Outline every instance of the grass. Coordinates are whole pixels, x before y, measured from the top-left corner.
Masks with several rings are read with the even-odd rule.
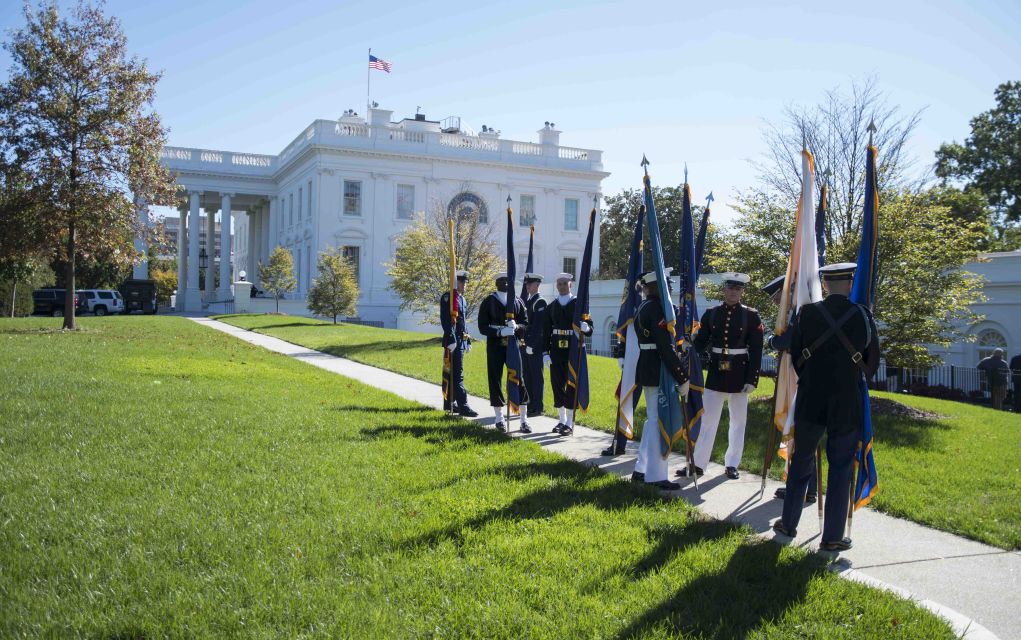
[[[881,490],[871,504],[881,511],[1007,549],[1021,549],[1021,444],[1021,416],[961,403],[887,393],[874,393],[875,397],[888,399],[941,416],[930,420],[886,415],[875,415],[875,449]],[[346,325],[335,326],[307,318],[252,315],[237,315],[222,318],[229,323],[323,351],[440,384],[441,354],[438,337],[420,333]],[[592,398],[590,410],[579,418],[580,423],[609,432],[614,428],[616,409],[613,393],[620,376],[615,360],[591,356],[589,363]],[[761,474],[771,412],[772,380],[763,377],[750,402],[743,469]],[[483,344],[465,357],[465,382],[470,393],[484,397],[488,395]],[[712,459],[721,463],[726,447],[726,410],[716,439]],[[545,405],[547,414],[553,415],[551,392],[547,386]],[[777,459],[770,475],[779,478],[783,467]],[[637,422],[644,420],[644,402]]]
[[[510,439],[350,380],[259,349],[177,317],[81,318],[82,332],[43,331],[52,320],[0,320],[0,418],[0,637],[146,638],[150,637],[597,638],[861,638],[952,638],[941,619],[905,600],[840,578],[826,569],[824,558],[761,540],[735,525],[704,520],[694,508],[546,452],[535,444]]]

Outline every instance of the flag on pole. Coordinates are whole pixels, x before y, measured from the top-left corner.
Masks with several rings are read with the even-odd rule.
[[[518,341],[515,336],[511,336],[507,338],[506,361],[507,378],[506,383],[508,404],[512,413],[517,412],[520,404],[527,402],[527,392],[525,391],[522,374],[522,361]],[[514,290],[516,274],[516,263],[514,255],[513,236],[514,220],[508,196],[507,219],[507,272],[508,280],[505,310],[505,324],[514,320],[516,313],[516,302],[517,298],[514,294]]]
[[[703,213],[697,239],[695,245],[695,281],[697,282],[701,274],[704,267],[704,262],[705,246],[707,235],[707,228],[710,215],[710,210],[711,202],[715,200],[711,191],[706,200],[706,206]]]
[[[449,288],[449,308],[451,329],[454,334],[453,338],[456,349],[458,335],[456,335],[460,310],[459,305],[459,296],[456,287],[456,264],[454,222],[451,218],[448,222],[449,238]],[[444,345],[442,381],[443,381],[443,398],[445,403],[453,403],[453,353]]]
[[[815,224],[816,242],[818,254],[818,263],[820,268],[825,266],[826,240],[825,228],[827,207],[828,207],[828,188],[824,184],[820,193],[819,204],[816,213]]]
[[[392,63],[388,62],[369,53],[369,60],[368,64],[369,68],[383,71],[387,73],[390,73],[392,69]]]
[[[866,177],[864,211],[862,226],[862,238],[857,258],[857,266],[850,296],[852,302],[863,305],[872,310],[875,300],[879,204],[876,169],[877,148],[870,144],[867,151]],[[853,500],[854,511],[868,504],[878,491],[879,487],[872,445],[873,433],[868,382],[862,374],[859,382],[863,399],[863,426],[855,456],[856,478]]]
[[[641,300],[641,294],[637,287],[638,280],[643,268],[642,238],[646,212],[643,204],[639,210],[631,244],[628,271],[625,280],[624,290],[618,315],[616,333],[618,340],[623,340],[625,347],[621,377],[615,396],[618,401],[617,430],[622,433],[631,441],[634,437],[634,413],[641,395],[641,386],[636,384],[637,366],[640,350],[636,333],[633,323],[635,313]]]
[[[534,229],[534,225],[530,225],[530,231],[529,248],[526,263],[525,274],[533,272],[534,267],[533,264]],[[528,296],[527,291],[527,285],[523,282],[520,296],[524,302]]]
[[[589,404],[589,386],[586,349],[583,334],[580,327],[582,322],[591,323],[589,312],[589,288],[596,216],[596,209],[594,206],[590,213],[590,223],[582,258],[581,271],[578,277],[578,283],[572,324],[574,331],[569,347],[568,370],[568,386],[574,389],[575,400],[573,409],[587,411]]]
[[[669,455],[675,442],[683,436],[683,424],[682,409],[675,380],[661,360],[658,398],[646,398],[646,402],[657,401],[661,444],[661,455],[665,458]],[[664,324],[671,337],[672,344],[676,341],[676,318],[668,286],[660,232],[651,190],[651,183],[646,167],[646,172],[643,178],[644,186],[644,197],[648,222],[650,252],[653,258],[655,271],[657,275],[657,286],[664,317]],[[643,157],[643,166],[649,163]]]
[[[699,260],[701,256],[697,253],[691,204],[690,186],[685,182],[683,189],[680,249],[680,289],[681,303],[680,334],[681,342],[691,342],[692,336],[698,325],[698,316],[695,289],[699,272]],[[702,393],[704,389],[703,371],[699,355],[693,347],[688,352],[688,368],[689,392],[683,400],[686,404],[684,432],[684,436],[693,447],[699,436],[703,406]],[[704,218],[708,215],[709,208],[707,206]],[[704,234],[701,238],[704,244]],[[703,221],[703,233],[705,225]]]
[[[780,335],[788,329],[790,321],[802,306],[822,299],[821,283],[818,272],[819,262],[816,244],[816,228],[812,204],[814,200],[814,159],[807,149],[802,149],[802,189],[796,212],[796,227],[777,315],[775,334]],[[780,455],[789,461],[786,448],[794,436],[793,411],[797,388],[797,379],[790,353],[784,352],[778,365],[776,399],[774,410],[774,426],[783,433]]]

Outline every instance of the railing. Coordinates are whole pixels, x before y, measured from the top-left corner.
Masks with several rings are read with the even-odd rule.
[[[519,155],[529,155],[542,156],[542,146],[538,144],[526,142],[521,142],[513,141],[511,148],[511,153]]]
[[[420,131],[408,131],[400,129],[395,129],[390,131],[390,140],[401,141],[416,143],[425,143],[425,133]]]
[[[558,158],[570,160],[580,160],[587,161],[589,157],[589,154],[587,150],[583,149],[564,147],[559,147],[558,152]]]
[[[471,136],[459,134],[440,134],[440,144],[444,146],[465,149],[492,151],[499,151],[499,144],[498,140],[492,139],[486,139],[475,136]]]
[[[358,137],[369,137],[369,128],[367,125],[344,123],[337,123],[334,129],[334,133],[341,136]]]
[[[227,314],[233,314],[235,301],[232,297],[230,299],[219,301],[213,301],[208,303],[208,309],[210,313]],[[214,309],[214,305],[216,305],[217,309]]]
[[[347,318],[342,321],[347,324],[351,324],[367,326],[377,328],[384,328],[384,321],[363,320],[359,318],[355,317],[353,318]]]

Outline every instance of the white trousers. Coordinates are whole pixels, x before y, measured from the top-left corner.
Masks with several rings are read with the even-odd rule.
[[[635,467],[636,472],[645,474],[645,482],[656,482],[668,479],[668,460],[662,456],[662,438],[658,421],[658,386],[652,387],[645,386],[642,393],[646,403],[647,418],[643,428],[638,455]]]
[[[728,447],[725,456],[725,467],[738,467],[742,457],[747,419],[748,393],[726,393],[706,389],[703,394],[704,413],[702,417],[700,434],[694,450],[694,464],[704,470],[710,459],[725,400],[728,404],[729,424]]]

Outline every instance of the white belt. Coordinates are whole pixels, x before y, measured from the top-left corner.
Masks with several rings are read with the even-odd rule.
[[[725,349],[727,348],[712,347],[712,353],[728,355],[735,355],[748,354],[748,348]]]
[[[656,349],[657,345],[654,343],[640,343],[638,347],[642,350],[649,350]]]
[[[552,334],[559,335],[574,335],[574,331],[570,329],[554,329]]]

